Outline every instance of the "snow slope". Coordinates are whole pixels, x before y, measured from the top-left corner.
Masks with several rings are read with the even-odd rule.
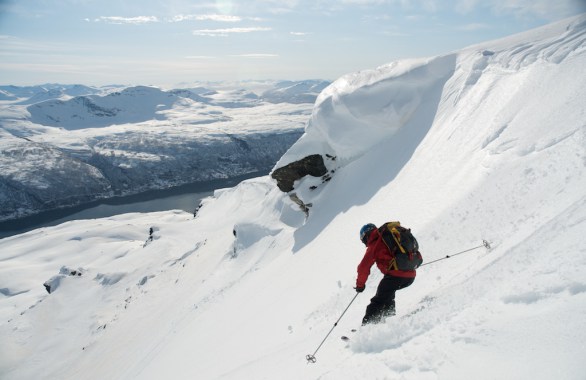
[[[586,76],[586,14],[533,31],[430,59],[403,61],[341,78],[319,96],[304,136],[281,158],[278,167],[315,153],[337,157],[325,162],[333,178],[322,184],[320,177],[299,180],[294,191],[306,203],[312,203],[308,219],[269,176],[246,181],[231,189],[220,190],[205,201],[196,218],[178,211],[150,214],[128,214],[106,219],[71,222],[0,240],[0,377],[10,379],[80,378],[95,379],[221,379],[584,379],[586,347],[586,244],[581,239],[586,227]],[[356,267],[364,250],[357,237],[361,224],[396,219],[413,229],[427,262],[491,241],[491,251],[482,248],[420,268],[414,285],[397,293],[398,314],[381,325],[359,328],[348,344],[337,338],[357,326],[381,276],[374,268],[364,293],[359,296],[318,352],[316,364],[306,363],[352,298]],[[54,276],[59,288],[47,295],[41,284]]]

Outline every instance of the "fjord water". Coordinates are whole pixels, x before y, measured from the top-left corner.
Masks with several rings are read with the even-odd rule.
[[[141,213],[172,210],[177,209],[192,213],[196,210],[201,199],[212,195],[214,190],[227,187],[232,187],[244,180],[268,174],[265,172],[256,172],[227,179],[221,179],[204,182],[191,183],[166,189],[152,190],[138,194],[104,199],[76,206],[46,211],[19,219],[0,222],[0,239],[27,232],[39,228],[57,225],[69,221],[75,220],[103,218],[126,213]]]

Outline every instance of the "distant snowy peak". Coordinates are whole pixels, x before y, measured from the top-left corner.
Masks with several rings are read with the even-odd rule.
[[[39,86],[32,88],[25,88],[10,86],[0,87],[0,99],[13,100],[27,97],[16,104],[27,105],[33,123],[73,130],[85,128],[96,128],[129,123],[137,123],[149,120],[162,120],[167,119],[163,111],[170,109],[177,105],[186,106],[196,103],[226,108],[244,108],[260,106],[263,102],[274,103],[313,103],[319,93],[330,82],[320,81],[276,82],[272,89],[265,92],[262,97],[245,88],[216,91],[201,87],[180,89],[164,90],[156,87],[144,86],[136,86],[118,89],[99,90],[83,86]]]
[[[29,105],[42,102],[47,100],[58,99],[66,99],[70,97],[61,90],[53,88],[54,89],[42,89],[29,98],[21,101],[15,104]]]
[[[87,86],[77,84],[73,85],[53,84],[43,84],[45,85],[29,86],[22,86],[24,87],[10,85],[6,86],[0,86],[0,100],[12,100],[23,99],[19,104],[32,104],[45,100],[76,96],[97,94],[102,92],[103,90]]]
[[[162,109],[168,109],[180,98],[174,94],[165,92],[157,88],[142,86],[138,86],[124,89],[118,92],[112,92],[105,96],[94,95],[74,97],[68,100],[50,100],[32,105],[27,108],[31,115],[31,121],[37,124],[74,129],[102,127],[117,124],[133,123],[162,118],[156,113]]]
[[[429,128],[434,120],[425,116],[434,115],[446,96],[451,96],[456,102],[487,73],[497,70],[509,76],[536,63],[558,64],[585,47],[586,25],[586,15],[581,15],[560,22],[499,40],[472,46],[459,52],[433,58],[402,60],[385,65],[373,70],[368,70],[343,76],[321,92],[317,100],[305,133],[278,162],[275,168],[279,168],[313,154],[337,156],[337,165],[345,165],[370,151],[374,146],[390,139],[402,129],[406,135],[412,129],[427,123]],[[444,93],[444,86],[449,82],[458,95]]]
[[[307,80],[305,81],[282,81],[277,83],[273,89],[270,89],[262,93],[262,97],[265,101],[273,103],[280,103],[284,102],[295,103],[313,103],[322,90],[328,86],[330,82],[322,80]]]
[[[206,103],[210,101],[210,99],[205,97],[201,95],[197,92],[195,92],[189,89],[173,89],[175,90],[171,90],[168,92],[179,97],[190,99],[197,102]]]
[[[0,90],[0,101],[8,101],[17,100],[17,97],[12,94],[9,92],[2,90]]]

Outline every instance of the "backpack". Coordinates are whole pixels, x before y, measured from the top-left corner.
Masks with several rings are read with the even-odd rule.
[[[392,259],[388,270],[393,270],[408,271],[417,269],[421,265],[423,261],[416,238],[412,234],[410,229],[402,227],[398,221],[393,222],[388,222],[379,227],[378,230],[384,242],[391,254]]]

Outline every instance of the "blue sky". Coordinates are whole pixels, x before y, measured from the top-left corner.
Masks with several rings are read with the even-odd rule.
[[[0,0],[0,84],[29,85],[47,83],[78,83],[92,85],[119,84],[146,84],[167,87],[183,82],[204,81],[266,79],[335,79],[346,73],[375,67],[399,59],[443,54],[473,44],[506,36],[536,27],[586,11],[586,0],[250,0],[221,0],[199,1],[173,0]]]

